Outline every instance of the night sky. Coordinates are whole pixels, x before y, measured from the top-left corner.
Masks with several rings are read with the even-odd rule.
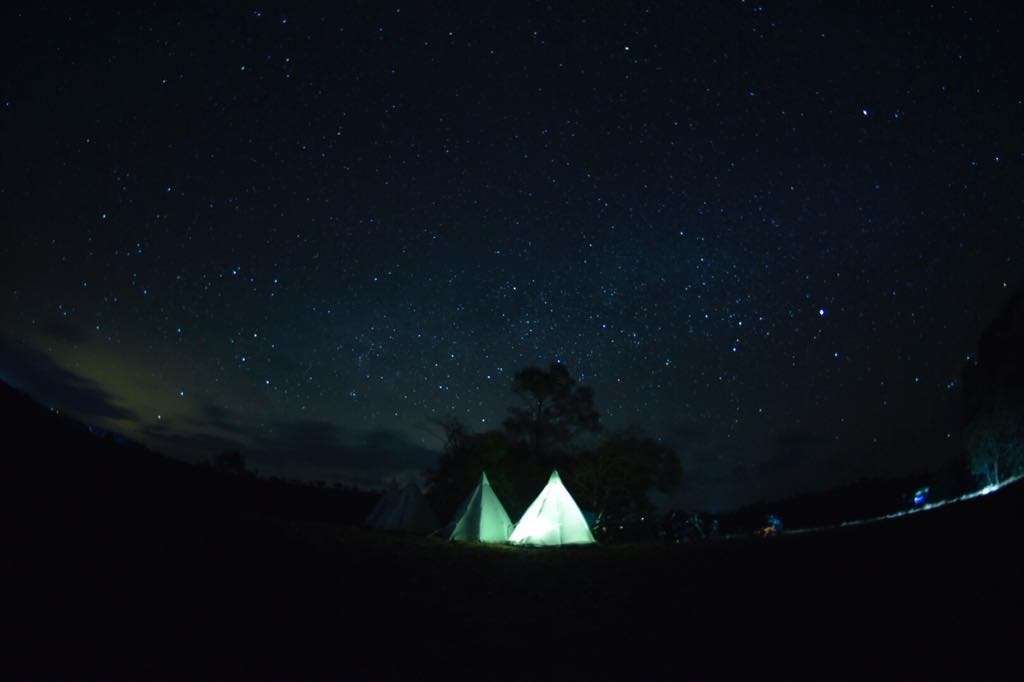
[[[638,424],[678,448],[686,481],[675,502],[719,509],[770,496],[820,489],[864,475],[904,474],[946,464],[961,448],[960,373],[986,323],[1022,281],[1024,80],[1018,57],[1022,17],[965,4],[696,2],[656,8],[634,3],[482,5],[346,3],[343,10],[286,10],[221,3],[201,11],[157,3],[119,13],[40,6],[3,16],[0,151],[0,377],[56,408],[169,453],[196,459],[238,447],[262,473],[369,484],[431,465],[439,446],[428,420],[452,412],[479,429],[498,427],[511,400],[511,376],[523,366],[560,360],[592,388],[609,427]]]

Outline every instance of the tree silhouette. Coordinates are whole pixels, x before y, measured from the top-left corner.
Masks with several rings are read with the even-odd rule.
[[[973,419],[967,431],[967,447],[971,472],[980,483],[987,485],[997,485],[1010,478],[1024,474],[1024,402],[1018,399],[997,402],[988,406]]]
[[[436,467],[428,472],[429,492],[436,509],[448,518],[479,480],[480,473],[486,471],[496,493],[513,516],[524,509],[543,486],[553,466],[560,468],[579,504],[598,513],[647,510],[651,505],[648,495],[653,490],[672,492],[681,480],[681,464],[673,449],[633,428],[613,432],[591,447],[574,447],[577,435],[598,433],[603,430],[591,388],[579,385],[564,365],[555,362],[546,369],[528,366],[515,374],[512,389],[521,404],[510,407],[503,429],[472,434],[461,420],[452,415],[433,422],[443,431],[443,450]]]
[[[998,315],[981,335],[976,355],[964,370],[964,394],[967,425],[965,430],[967,458],[970,471],[980,483],[987,485],[999,484],[1007,479],[1024,473],[1024,293],[1019,292],[1008,301]]]
[[[678,456],[672,448],[642,433],[639,429],[631,428],[609,434],[593,451],[582,453],[577,459],[571,473],[571,482],[576,495],[584,506],[600,515],[607,513],[619,513],[647,510],[652,506],[648,495],[652,489],[667,493],[675,489],[681,481],[682,471]]]
[[[1005,396],[1024,391],[1024,291],[1017,293],[1008,300],[997,316],[983,331],[979,340],[977,352],[964,369],[963,377],[966,417],[968,422],[994,402],[1005,401]]]
[[[511,441],[506,433],[500,430],[491,430],[478,433],[469,433],[465,425],[456,417],[447,417],[436,422],[445,432],[445,445],[436,467],[427,472],[431,502],[444,519],[449,519],[459,505],[478,483],[482,472],[486,472],[492,487],[509,512],[514,514],[522,511],[542,485],[547,471],[539,462],[527,456],[521,446]]]
[[[602,428],[599,412],[595,409],[592,389],[578,384],[563,363],[552,363],[547,370],[537,367],[528,367],[518,371],[514,377],[512,390],[521,401],[521,405],[510,407],[508,416],[503,424],[506,431],[514,441],[525,444],[530,454],[536,457],[550,456],[563,449],[580,433],[598,433]]]

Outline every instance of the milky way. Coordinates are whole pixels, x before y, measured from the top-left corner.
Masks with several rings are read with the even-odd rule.
[[[960,450],[959,376],[980,331],[1020,280],[1024,235],[1020,194],[1024,92],[1015,48],[1021,17],[965,5],[844,9],[718,1],[665,8],[522,7],[482,9],[345,3],[345,11],[201,10],[30,10],[8,17],[0,105],[3,222],[0,375],[50,404],[169,452],[194,458],[237,446],[264,472],[367,483],[429,465],[438,446],[428,420],[451,412],[480,429],[500,425],[517,368],[559,360],[592,387],[609,427],[637,424],[677,446],[687,480],[679,499],[714,507],[829,485],[845,478],[936,468]]]

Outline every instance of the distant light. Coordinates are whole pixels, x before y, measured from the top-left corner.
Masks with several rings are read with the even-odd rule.
[[[826,315],[826,311],[827,312],[825,308],[819,308],[818,311],[819,316],[822,317]]]

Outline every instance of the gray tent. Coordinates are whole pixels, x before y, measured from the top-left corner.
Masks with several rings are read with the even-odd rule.
[[[440,525],[432,509],[416,484],[411,482],[400,489],[388,489],[377,503],[365,521],[366,527],[384,530],[398,530],[425,534],[436,530]]]

